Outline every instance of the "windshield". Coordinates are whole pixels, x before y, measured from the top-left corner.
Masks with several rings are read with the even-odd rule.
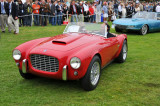
[[[101,36],[105,36],[105,24],[99,24],[93,23],[79,22],[72,22],[68,24],[65,29],[63,33],[75,32],[80,33],[84,33],[95,34]]]
[[[156,19],[156,13],[152,12],[139,12],[135,14],[132,18],[138,18],[151,19]]]

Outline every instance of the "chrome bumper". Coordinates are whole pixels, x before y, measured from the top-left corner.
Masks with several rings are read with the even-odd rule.
[[[22,62],[22,71],[23,73],[27,73],[27,60],[25,58]]]
[[[66,82],[67,78],[67,66],[66,64],[63,68],[62,75],[62,80],[65,80]]]

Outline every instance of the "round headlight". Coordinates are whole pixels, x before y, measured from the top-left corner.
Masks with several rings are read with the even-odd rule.
[[[18,50],[14,50],[13,53],[13,58],[16,60],[20,60],[21,56],[21,52]]]
[[[79,58],[75,57],[74,57],[70,60],[70,64],[73,69],[77,69],[81,66],[81,62]]]

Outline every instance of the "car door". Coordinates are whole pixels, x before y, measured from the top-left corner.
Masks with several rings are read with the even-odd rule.
[[[103,49],[101,50],[102,62],[102,66],[104,66],[112,60],[116,54],[119,48],[119,43],[117,39],[117,37],[113,37],[109,38],[104,38],[103,40],[104,42],[100,44],[103,45]]]

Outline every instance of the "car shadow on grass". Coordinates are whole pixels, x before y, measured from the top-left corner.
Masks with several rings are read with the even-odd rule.
[[[79,80],[75,80],[71,81],[73,80],[68,80],[66,81],[53,79],[41,77],[36,76],[35,78],[28,80],[24,79],[23,81],[22,79],[22,83],[27,83],[32,85],[32,87],[37,86],[42,86],[48,89],[52,90],[56,89],[54,90],[58,89],[63,91],[64,89],[68,91],[71,91],[75,89],[79,91],[84,91],[82,87],[81,88],[81,84]]]

